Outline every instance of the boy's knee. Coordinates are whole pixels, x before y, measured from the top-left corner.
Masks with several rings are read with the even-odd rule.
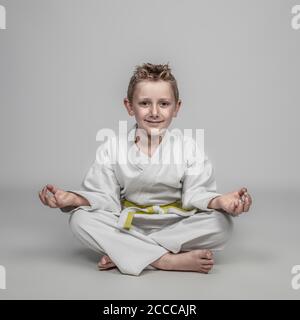
[[[219,241],[223,243],[227,242],[230,238],[232,234],[233,230],[233,221],[231,216],[227,214],[219,212],[214,212],[215,216],[215,233]]]
[[[90,218],[89,216],[89,212],[82,210],[78,210],[74,212],[70,215],[69,222],[70,227],[73,232],[78,233],[78,231],[82,230],[87,223]]]

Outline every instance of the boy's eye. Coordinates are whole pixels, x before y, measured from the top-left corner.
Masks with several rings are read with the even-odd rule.
[[[140,101],[140,105],[145,106],[149,104],[150,103],[146,101],[142,101],[141,103]]]
[[[151,102],[149,101],[142,101],[138,104],[142,106],[147,106],[151,104]],[[165,107],[169,106],[170,103],[168,102],[163,102],[165,101],[161,102],[160,101],[160,106]]]

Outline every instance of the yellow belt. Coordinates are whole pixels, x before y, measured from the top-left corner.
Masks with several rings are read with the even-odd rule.
[[[123,228],[129,230],[132,224],[132,222],[134,214],[151,214],[164,213],[168,213],[168,209],[172,208],[176,208],[180,209],[185,212],[188,211],[183,209],[182,210],[182,205],[181,201],[177,201],[169,204],[163,205],[158,205],[160,206],[154,205],[149,206],[145,205],[138,205],[125,199],[121,201],[123,202],[122,203],[125,208],[132,207],[137,207],[142,209],[145,211],[133,211],[127,212],[127,216],[125,221],[123,225]]]

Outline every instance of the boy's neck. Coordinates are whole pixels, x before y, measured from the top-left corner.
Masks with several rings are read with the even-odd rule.
[[[141,130],[140,131],[138,126],[136,126],[135,135],[135,141],[136,145],[137,143],[142,146],[155,147],[155,146],[160,144],[164,135],[161,131],[159,134],[154,134],[151,136],[150,134],[146,133],[144,129]]]
[[[136,136],[135,139],[135,143],[141,142],[139,141],[146,143],[144,144],[148,143],[148,145],[151,145],[151,143],[156,144],[156,142],[158,142],[157,144],[160,144],[162,140],[162,136],[159,136],[159,140],[155,139],[157,138],[152,138],[152,139],[151,141],[151,137],[149,134],[147,137],[147,141],[146,141],[139,136]]]

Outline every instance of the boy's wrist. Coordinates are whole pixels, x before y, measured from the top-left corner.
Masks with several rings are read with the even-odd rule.
[[[80,201],[80,199],[78,195],[74,194],[73,195],[73,199],[72,203],[73,201],[73,206],[77,207],[81,206]]]
[[[218,197],[214,197],[213,200],[212,198],[208,204],[207,208],[209,209],[213,209],[217,210],[222,208],[221,207],[219,201],[219,200],[221,196],[216,196]]]
[[[85,205],[89,205],[88,201],[84,198],[83,197],[72,192],[69,193],[71,193],[73,197],[72,202],[72,206],[77,207]]]

